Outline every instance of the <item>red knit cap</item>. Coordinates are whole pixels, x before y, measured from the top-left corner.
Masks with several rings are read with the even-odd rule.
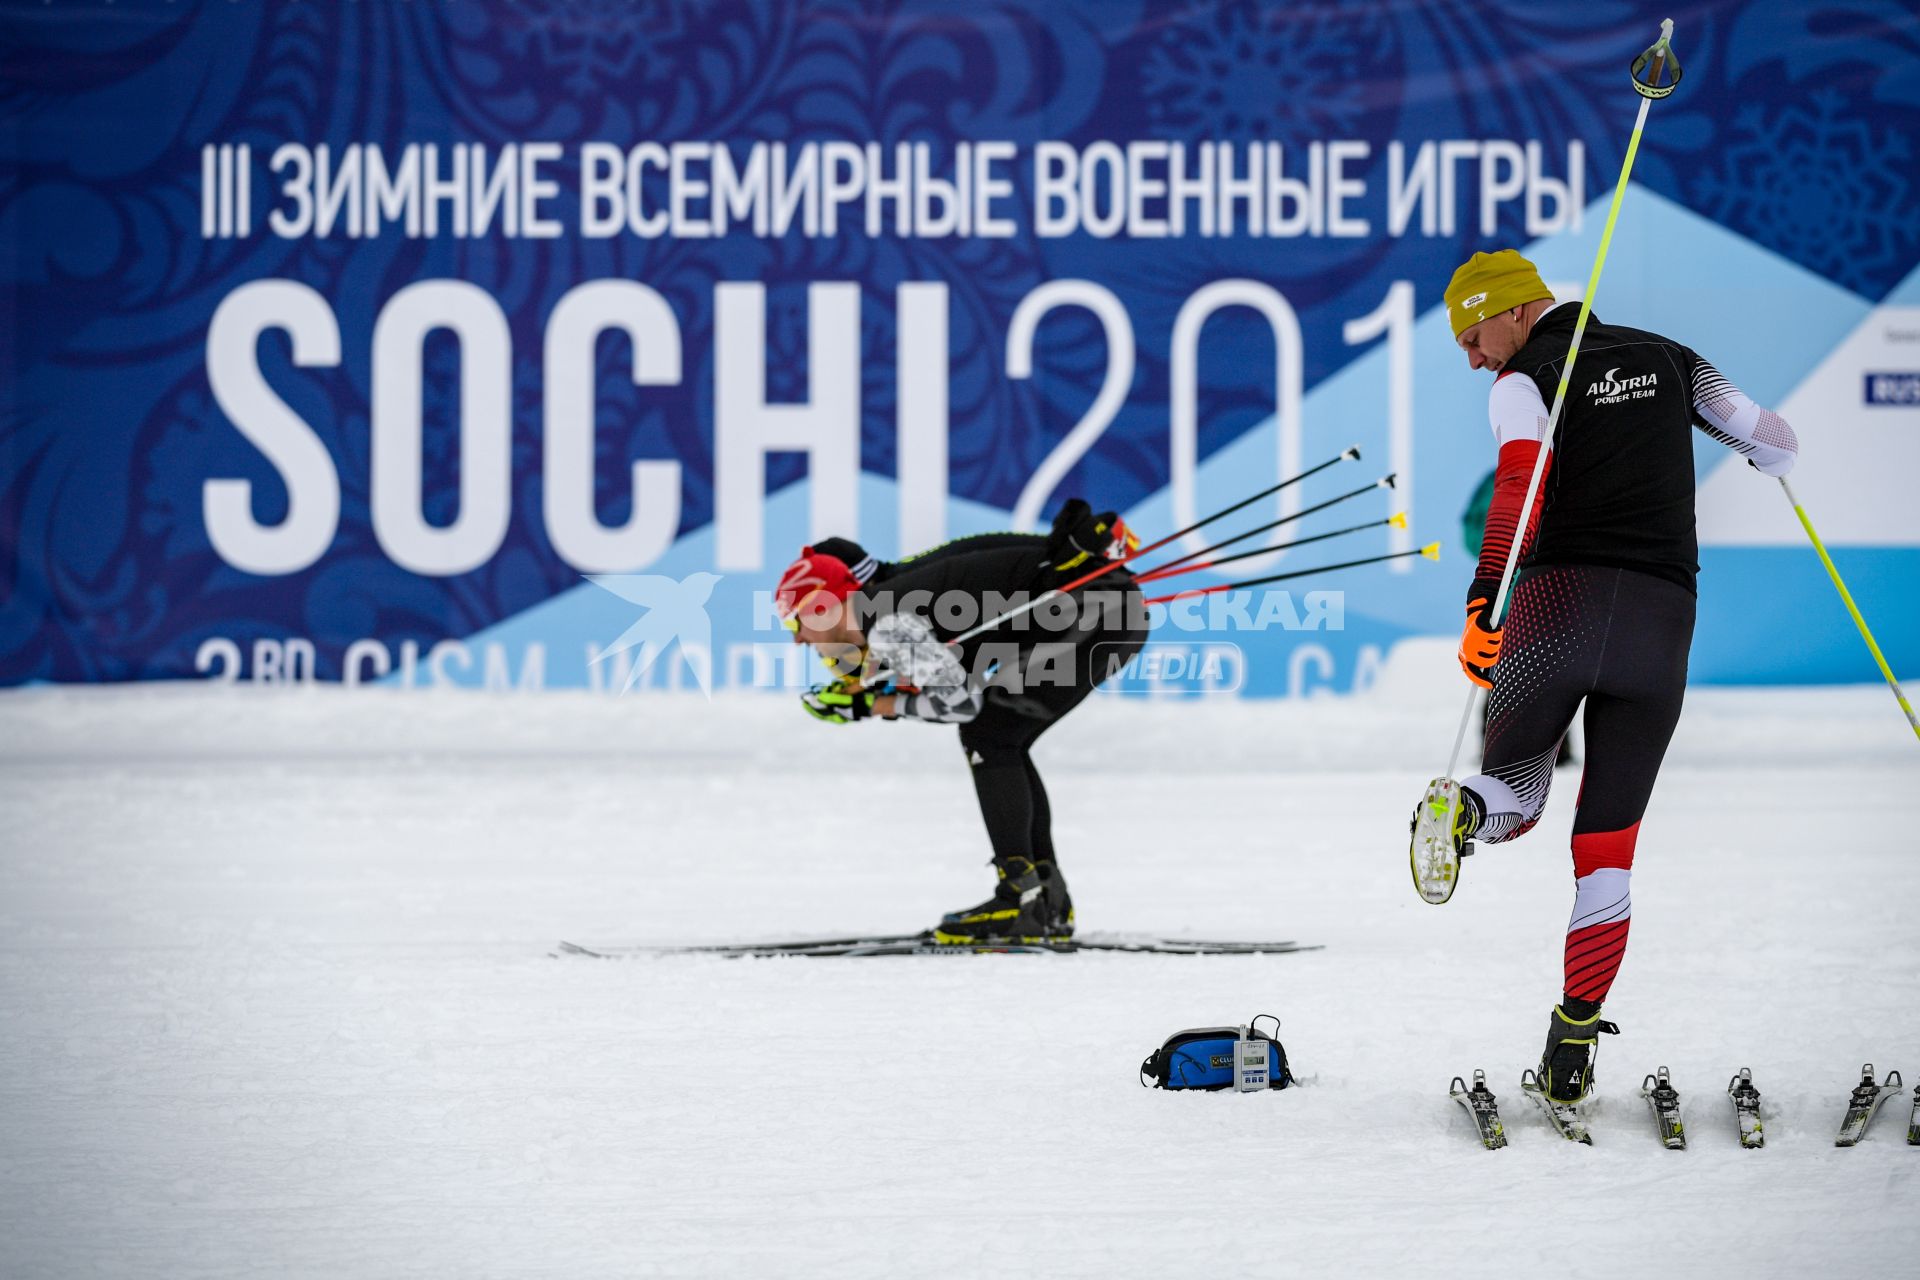
[[[774,597],[775,609],[783,621],[791,619],[810,604],[814,610],[825,613],[826,607],[820,596],[837,604],[858,590],[860,585],[845,562],[838,558],[806,547],[798,558],[784,572]]]

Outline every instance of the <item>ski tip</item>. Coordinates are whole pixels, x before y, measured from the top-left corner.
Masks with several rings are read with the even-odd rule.
[[[1383,487],[1391,489],[1396,488],[1397,473],[1389,473],[1381,478],[1377,483],[1379,487]]]
[[[1361,450],[1359,445],[1355,444],[1347,448],[1340,456],[1342,460],[1357,460],[1361,458]]]
[[[1398,529],[1405,529],[1408,527],[1406,514],[1403,512],[1396,512],[1388,518],[1387,523],[1392,527]]]
[[[1441,552],[1441,543],[1437,541],[1427,545],[1421,549],[1421,555],[1430,560],[1439,561]]]

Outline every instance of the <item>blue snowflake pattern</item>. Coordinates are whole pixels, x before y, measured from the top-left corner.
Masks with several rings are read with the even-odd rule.
[[[629,0],[545,0],[522,7],[524,26],[503,25],[506,45],[516,53],[536,52],[538,64],[563,73],[563,84],[577,97],[641,82],[656,82],[675,73],[674,50],[687,33],[690,9],[698,26],[710,4],[654,3],[637,6]]]
[[[1861,293],[1875,293],[1876,285],[1911,261],[1920,233],[1909,213],[1909,142],[1893,129],[1873,129],[1865,104],[1849,110],[1843,94],[1829,89],[1812,95],[1810,107],[1788,106],[1771,113],[1757,103],[1740,109],[1719,167],[1696,180],[1692,194],[1697,207],[1710,216],[1833,281]]]
[[[766,2],[723,4],[718,0],[528,0],[512,5],[437,6],[429,11],[427,33],[433,48],[446,48],[444,97],[460,122],[499,139],[528,136],[617,138],[722,136],[767,89],[791,33],[789,9]]]
[[[1356,15],[1337,6],[1295,7],[1280,11],[1233,5],[1199,10],[1168,26],[1140,70],[1151,119],[1198,139],[1297,141],[1355,133],[1368,109],[1365,75],[1388,37],[1364,11]]]

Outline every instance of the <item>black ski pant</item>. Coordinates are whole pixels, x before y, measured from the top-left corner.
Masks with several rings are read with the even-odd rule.
[[[1112,623],[1070,639],[1047,640],[1024,652],[1021,667],[1026,676],[1015,689],[1004,675],[989,686],[982,712],[960,728],[960,745],[967,759],[995,862],[1013,856],[1057,862],[1051,835],[1051,812],[1047,792],[1029,751],[1034,742],[1136,654],[1146,640],[1144,621],[1134,626],[1116,618]]]
[[[1485,814],[1476,838],[1491,843],[1512,839],[1534,826],[1544,809],[1561,740],[1584,699],[1585,763],[1571,840],[1576,895],[1563,958],[1563,997],[1573,1012],[1597,1007],[1606,995],[1623,959],[1631,917],[1630,879],[1639,827],[1682,706],[1696,605],[1694,594],[1672,581],[1631,570],[1587,565],[1554,565],[1529,569],[1518,577],[1493,676],[1481,773],[1462,782],[1482,800]]]

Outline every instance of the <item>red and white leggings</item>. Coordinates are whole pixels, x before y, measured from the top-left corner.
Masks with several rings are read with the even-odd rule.
[[[1565,998],[1598,1005],[1606,998],[1624,957],[1631,919],[1631,872],[1640,824],[1682,704],[1695,607],[1694,595],[1675,583],[1631,570],[1587,565],[1552,565],[1527,570],[1517,581],[1491,693],[1482,774],[1462,780],[1482,801],[1485,815],[1475,838],[1494,844],[1531,829],[1544,809],[1560,740],[1584,700],[1585,766],[1571,842],[1576,891],[1563,953]]]

